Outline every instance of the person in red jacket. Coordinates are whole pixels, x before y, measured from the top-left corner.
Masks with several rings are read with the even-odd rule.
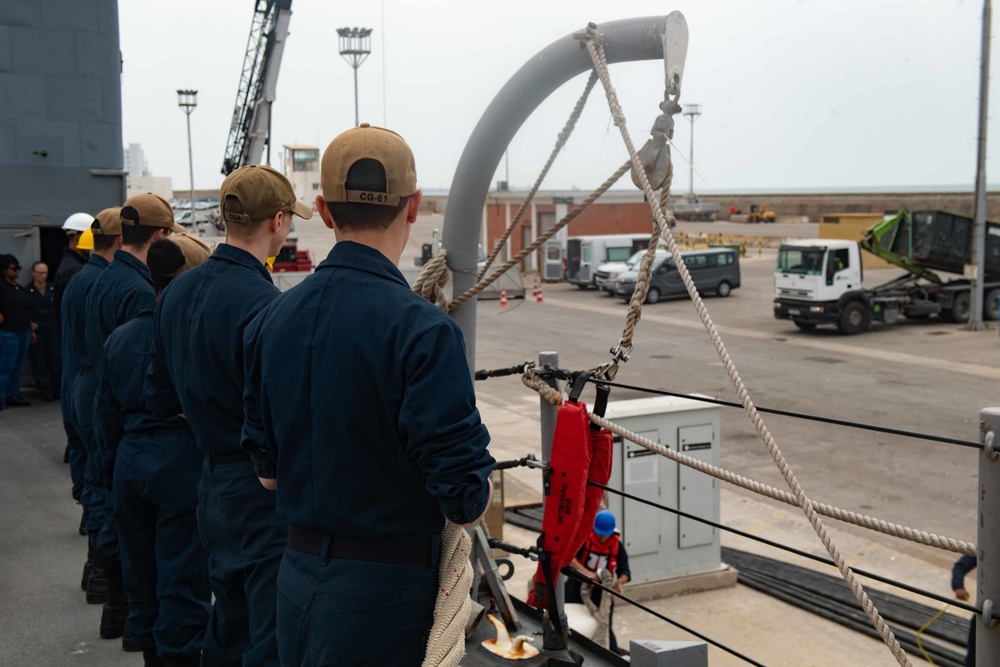
[[[572,566],[594,581],[599,582],[601,569],[613,572],[615,582],[614,587],[617,592],[622,593],[624,584],[629,582],[631,575],[628,562],[628,555],[616,526],[615,515],[609,510],[605,509],[598,512],[595,518],[593,530],[571,563]],[[581,593],[581,582],[574,579],[567,579],[565,589],[565,602],[583,604]],[[613,630],[613,602],[609,622],[609,631],[610,647],[613,652],[621,654]],[[591,590],[590,598],[594,604],[600,605],[603,590],[595,585]]]

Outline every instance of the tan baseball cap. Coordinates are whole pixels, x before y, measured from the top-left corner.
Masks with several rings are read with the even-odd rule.
[[[115,236],[120,236],[122,232],[121,221],[121,207],[112,207],[103,210],[97,214],[91,226],[91,234]]]
[[[414,157],[408,145],[400,135],[390,130],[363,123],[359,127],[353,128],[337,136],[328,146],[324,152],[321,165],[321,178],[324,201],[332,203],[350,202],[393,206],[398,205],[401,197],[409,197],[417,191]],[[348,189],[346,180],[350,168],[360,159],[372,159],[381,164],[385,172],[387,186],[385,192],[377,192]]]
[[[270,218],[280,211],[289,211],[308,221],[312,216],[312,208],[298,200],[291,184],[285,176],[276,170],[266,165],[248,165],[232,172],[224,181],[220,190],[220,207],[224,221],[245,224]],[[243,212],[227,211],[226,200],[231,196],[239,200],[243,208]]]
[[[173,209],[166,200],[152,193],[144,193],[133,196],[126,200],[121,209],[120,220],[122,225],[154,227],[170,229],[176,233],[185,233],[186,229],[174,221]]]
[[[185,233],[173,234],[165,239],[179,246],[185,257],[185,263],[176,271],[166,276],[170,277],[174,277],[207,261],[211,254],[211,250],[208,245],[198,238]]]

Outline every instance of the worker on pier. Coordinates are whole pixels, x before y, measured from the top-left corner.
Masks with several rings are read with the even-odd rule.
[[[396,266],[418,214],[422,193],[417,188],[413,154],[399,134],[364,124],[335,137],[323,154],[321,172],[323,194],[315,202],[325,225],[334,230],[338,242],[325,260],[300,285],[278,297],[246,330],[245,345],[247,380],[244,442],[264,486],[276,489],[280,514],[288,523],[288,542],[278,579],[278,642],[283,665],[409,666],[422,664],[438,591],[441,533],[446,518],[460,526],[477,522],[489,507],[492,487],[488,477],[496,463],[486,449],[490,436],[479,418],[461,330],[444,312],[413,292]]]
[[[593,581],[600,582],[599,571],[606,570],[612,573],[614,582],[613,587],[619,593],[623,593],[623,586],[630,581],[631,573],[626,549],[616,528],[615,515],[609,510],[605,509],[596,513],[593,529],[576,556],[571,562],[571,566],[575,568]],[[581,582],[575,579],[568,579],[565,588],[565,603],[584,604],[581,594]],[[609,646],[613,652],[622,654],[613,631],[613,615],[614,603],[613,599],[608,620]],[[594,585],[590,593],[590,599],[596,605],[600,606],[604,590]]]

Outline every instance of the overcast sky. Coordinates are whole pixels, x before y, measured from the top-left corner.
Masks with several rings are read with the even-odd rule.
[[[453,0],[371,0],[364,2],[295,0],[273,110],[271,164],[280,168],[282,144],[299,143],[323,146],[354,123],[353,69],[338,55],[336,27],[373,27],[371,55],[359,70],[360,120],[400,131],[415,151],[419,184],[426,190],[447,189],[470,133],[499,89],[535,53],[587,24],[680,11],[686,16],[690,37],[681,103],[702,103],[703,115],[695,122],[696,191],[962,186],[974,187],[982,1],[966,0],[678,0],[674,2],[570,0],[506,0],[496,3]],[[172,177],[175,189],[189,187],[184,113],[177,106],[176,88],[198,89],[198,106],[192,116],[195,187],[217,188],[253,11],[253,0],[132,0],[120,2],[124,143],[141,143],[153,175]],[[568,145],[545,182],[546,189],[593,189],[628,157],[598,85]],[[512,189],[532,186],[586,81],[582,74],[549,98],[522,127],[497,169],[497,179],[509,178]],[[610,71],[637,146],[645,140],[663,94],[662,62],[613,65]],[[674,192],[687,191],[690,123],[677,117]],[[993,150],[987,165],[990,182],[1000,181],[1000,150]],[[1000,117],[996,79],[990,99],[994,118]],[[988,134],[1000,142],[1000,125],[993,121]]]

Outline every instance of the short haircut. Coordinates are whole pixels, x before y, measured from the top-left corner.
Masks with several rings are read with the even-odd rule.
[[[19,262],[17,258],[11,254],[0,254],[0,271],[6,271],[9,267],[14,266],[18,266]]]
[[[100,252],[105,252],[115,247],[117,240],[122,236],[116,235],[95,234],[93,237],[94,250]]]
[[[147,264],[154,287],[158,295],[172,280],[175,273],[185,264],[186,258],[180,247],[175,243],[167,239],[159,239],[151,244],[147,256]]]
[[[122,237],[124,245],[136,247],[141,247],[149,244],[153,236],[162,227],[122,224]],[[96,246],[96,238],[101,235],[95,235],[95,248]]]
[[[240,240],[248,241],[256,237],[266,221],[271,218],[261,220],[256,220],[249,223],[233,222],[227,221],[225,222],[227,233]],[[225,199],[221,204],[223,215],[225,221],[225,212],[240,213],[245,213],[244,207],[239,198],[233,195],[227,195]],[[271,217],[279,212],[275,211]]]
[[[327,203],[327,209],[339,229],[345,231],[356,231],[372,229],[386,230],[406,207],[408,202],[408,197],[401,197],[397,206],[391,206],[351,202],[339,203]],[[355,162],[348,171],[346,182],[346,189],[376,192],[387,192],[387,181],[385,171],[381,163],[374,159],[364,158]]]

